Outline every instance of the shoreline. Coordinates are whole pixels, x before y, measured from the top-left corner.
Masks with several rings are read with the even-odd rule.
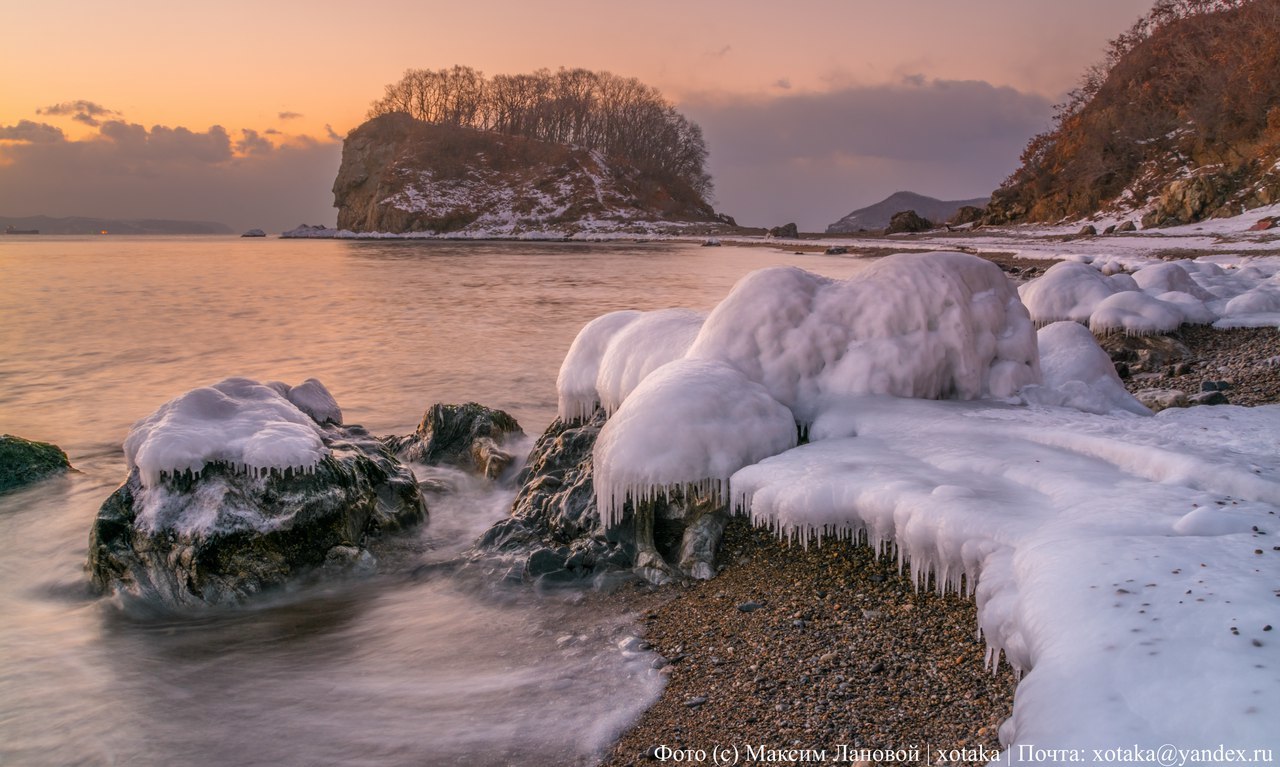
[[[634,584],[602,599],[613,608],[634,613],[668,680],[660,698],[616,741],[600,763],[606,767],[653,764],[659,747],[701,750],[710,755],[716,748],[825,749],[828,759],[862,749],[999,749],[998,727],[1011,713],[1016,674],[1003,662],[994,671],[986,665],[986,643],[977,636],[976,607],[971,597],[915,588],[907,575],[899,575],[896,561],[850,541],[827,538],[806,548],[784,542],[740,516],[731,519],[720,551],[724,564],[715,579],[657,589]]]

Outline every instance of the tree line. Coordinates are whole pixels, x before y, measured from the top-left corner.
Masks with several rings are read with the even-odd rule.
[[[437,70],[409,69],[398,82],[387,85],[383,97],[371,103],[369,118],[390,113],[406,113],[419,120],[517,136],[600,151],[608,158],[620,159],[645,171],[679,179],[704,199],[711,192],[711,180],[705,167],[708,152],[701,128],[681,115],[656,89],[635,79],[578,68],[553,71],[543,69],[527,74],[487,76],[468,66]]]

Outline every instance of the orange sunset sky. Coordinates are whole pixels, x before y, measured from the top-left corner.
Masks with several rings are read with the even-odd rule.
[[[633,76],[659,88],[706,131],[719,208],[747,224],[771,225],[791,219],[812,230],[902,188],[949,199],[985,195],[1013,168],[1025,139],[1046,126],[1052,108],[1106,44],[1147,9],[1150,0],[1009,0],[869,2],[522,2],[229,2],[201,4],[145,0],[117,3],[7,0],[4,5],[5,42],[0,52],[0,216],[48,214],[201,219],[276,229],[334,220],[329,188],[337,167],[341,136],[361,122],[369,103],[406,69],[469,65],[489,74],[576,65]]]

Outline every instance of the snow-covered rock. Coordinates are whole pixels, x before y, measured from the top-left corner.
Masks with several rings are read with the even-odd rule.
[[[362,548],[369,536],[423,522],[427,512],[413,475],[377,440],[358,426],[340,426],[331,420],[338,407],[318,380],[291,389],[324,423],[318,422],[274,388],[246,379],[230,379],[180,395],[137,423],[124,444],[130,475],[100,508],[91,533],[89,567],[95,584],[104,592],[176,606],[200,604],[237,604],[264,590],[279,587],[334,560],[367,565],[370,559],[336,548]]]

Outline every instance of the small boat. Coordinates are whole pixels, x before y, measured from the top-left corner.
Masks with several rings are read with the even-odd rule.
[[[9,235],[39,235],[39,229],[23,230],[18,229],[11,225],[7,225],[4,231],[4,234]]]

